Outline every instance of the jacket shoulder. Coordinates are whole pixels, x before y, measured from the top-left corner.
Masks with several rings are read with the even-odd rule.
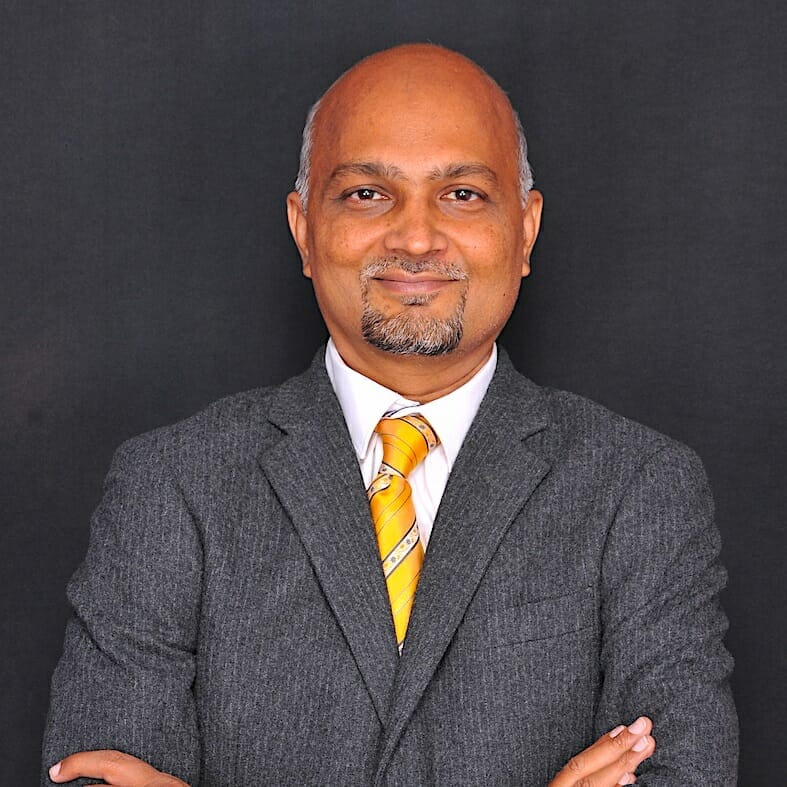
[[[584,396],[566,391],[542,386],[541,391],[546,401],[555,430],[564,449],[579,450],[583,452],[604,454],[613,453],[626,456],[632,464],[638,465],[661,453],[679,456],[693,464],[700,462],[696,453],[687,445],[648,426],[611,410],[605,406]]]
[[[129,439],[120,445],[115,455],[114,464],[142,465],[151,463],[166,464],[173,468],[193,466],[209,462],[215,467],[231,462],[236,463],[255,457],[266,447],[280,438],[281,432],[268,420],[268,413],[279,386],[270,386],[234,394],[215,401],[196,413],[172,424],[157,428]]]

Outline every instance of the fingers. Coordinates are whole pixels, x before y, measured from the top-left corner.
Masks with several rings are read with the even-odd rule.
[[[550,787],[614,787],[618,785],[632,784],[635,782],[634,771],[643,760],[652,755],[655,748],[655,741],[651,735],[652,724],[649,718],[641,717],[627,727],[619,726],[602,737],[592,745],[572,758],[550,784]]]
[[[188,787],[186,783],[175,777],[161,772],[136,757],[115,750],[97,750],[77,753],[65,758],[51,767],[49,773],[50,779],[57,783],[67,782],[81,777],[103,780],[105,784],[114,787]]]
[[[655,741],[649,733],[642,735],[628,733],[633,741],[630,748],[620,752],[618,758],[597,770],[592,776],[592,785],[623,785],[634,784],[636,780],[634,772],[641,762],[651,756],[655,748]]]

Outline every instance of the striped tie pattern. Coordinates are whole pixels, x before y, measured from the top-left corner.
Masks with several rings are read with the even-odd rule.
[[[381,468],[367,490],[388,592],[398,647],[401,654],[424,554],[417,527],[411,487],[407,480],[409,474],[440,441],[426,419],[417,414],[394,418],[382,418],[375,430],[382,438],[383,454]]]

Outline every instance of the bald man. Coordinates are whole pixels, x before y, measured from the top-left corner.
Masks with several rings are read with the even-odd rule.
[[[708,489],[699,461],[686,447],[571,394],[540,388],[517,373],[495,342],[513,308],[539,228],[542,198],[534,189],[518,117],[497,84],[472,61],[438,46],[410,45],[372,55],[341,77],[315,106],[306,123],[297,188],[287,199],[289,224],[331,338],[306,373],[279,386],[232,396],[181,423],[132,440],[117,452],[94,523],[88,555],[68,588],[74,614],[55,676],[45,742],[43,785],[84,777],[114,785],[618,785],[735,784],[736,718],[727,683],[732,661],[720,641],[727,625],[716,598],[724,583]]]

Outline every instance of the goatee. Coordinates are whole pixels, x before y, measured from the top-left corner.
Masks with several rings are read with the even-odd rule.
[[[361,273],[363,312],[361,320],[362,335],[372,346],[389,353],[403,355],[438,356],[452,352],[458,346],[463,334],[463,319],[467,291],[462,292],[453,314],[441,319],[421,312],[419,307],[427,305],[434,298],[431,294],[411,296],[402,299],[403,310],[391,316],[386,316],[372,306],[369,295],[369,282],[380,274],[393,270],[402,270],[409,273],[435,272],[448,279],[467,282],[468,275],[456,265],[430,260],[414,260],[402,257],[389,257],[376,260],[365,266]]]

